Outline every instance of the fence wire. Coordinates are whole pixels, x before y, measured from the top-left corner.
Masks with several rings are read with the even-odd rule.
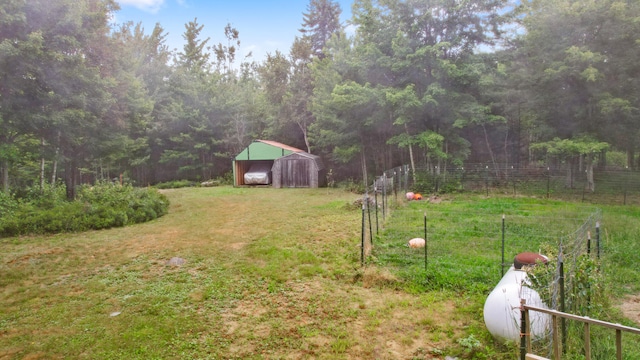
[[[593,184],[588,181],[587,173],[583,170],[558,167],[530,167],[526,168],[504,167],[495,168],[482,164],[472,164],[464,167],[439,169],[435,168],[417,168],[415,174],[408,170],[412,175],[408,177],[407,186],[411,190],[429,194],[437,194],[459,192],[482,193],[488,196],[494,194],[518,196],[524,195],[566,200],[596,203],[612,203],[628,205],[640,205],[640,172],[631,170],[595,169],[593,173]]]
[[[490,292],[513,262],[515,255],[522,252],[540,252],[550,249],[562,261],[564,274],[559,274],[559,264],[545,281],[549,284],[548,291],[541,293],[542,299],[551,309],[569,311],[584,307],[590,295],[580,281],[580,262],[586,253],[598,258],[604,251],[599,234],[602,213],[596,206],[578,202],[551,201],[551,205],[525,201],[510,201],[508,194],[517,194],[528,185],[529,196],[534,188],[541,197],[551,197],[555,190],[566,186],[566,177],[556,176],[518,178],[513,173],[509,174],[510,181],[492,182],[485,169],[481,171],[450,172],[431,182],[425,182],[418,174],[414,177],[406,166],[387,171],[375,180],[368,194],[369,201],[363,201],[363,236],[367,254],[362,258],[394,270],[403,281],[415,282],[427,288],[448,288],[461,291],[472,290]],[[448,201],[446,196],[441,195],[443,188],[452,184],[458,189],[501,196],[485,196],[458,204],[449,203],[439,206],[442,201]],[[411,190],[427,193],[423,201],[407,201],[403,194]],[[421,237],[426,239],[426,248],[416,249],[406,246],[410,238]],[[551,351],[550,336],[537,341],[534,345],[542,353]],[[371,226],[366,226],[370,214],[384,214],[384,219]],[[433,184],[432,192],[427,188],[420,188],[420,184]],[[568,199],[577,194],[566,194],[560,199]],[[611,181],[608,186],[612,189],[615,183]],[[580,192],[580,199],[588,197]]]

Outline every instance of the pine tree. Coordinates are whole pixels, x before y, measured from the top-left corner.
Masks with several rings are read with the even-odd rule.
[[[303,35],[311,44],[311,48],[315,56],[322,58],[324,55],[323,50],[326,44],[334,34],[339,34],[342,29],[340,22],[340,16],[342,11],[339,4],[331,0],[311,0],[307,7],[307,12],[303,14],[303,28],[299,30]]]

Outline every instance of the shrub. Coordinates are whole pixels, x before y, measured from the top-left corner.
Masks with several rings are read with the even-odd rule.
[[[17,194],[21,201],[29,203],[38,208],[51,209],[63,205],[66,201],[66,191],[65,187],[60,185],[56,186],[55,185],[45,184],[44,188],[36,187],[29,187],[21,194]]]
[[[459,191],[461,187],[461,180],[457,177],[455,173],[452,173],[447,176],[444,174],[437,174],[425,170],[421,171],[417,171],[415,175],[415,181],[412,187],[413,191],[423,194],[436,193],[442,194],[449,193],[454,193]]]
[[[358,194],[360,194],[364,193],[366,189],[365,188],[364,184],[360,181],[355,180],[351,179],[349,179],[339,183],[338,186],[340,188],[344,188],[346,191]]]
[[[197,183],[193,181],[187,180],[172,180],[174,181],[165,182],[154,185],[155,188],[160,189],[171,189],[188,187],[192,187],[197,186]]]
[[[102,229],[149,221],[164,215],[167,213],[169,203],[166,197],[154,189],[147,189],[135,188],[130,185],[122,186],[110,183],[101,183],[94,186],[83,186],[79,189],[77,200],[72,202],[58,201],[56,196],[43,192],[44,199],[29,196],[22,202],[10,202],[0,197],[0,205],[2,209],[7,209],[11,208],[11,212],[3,210],[7,215],[0,218],[0,236],[13,236],[25,234],[37,234],[84,231],[92,229]],[[5,202],[10,205],[3,205]]]
[[[15,211],[18,206],[18,202],[8,193],[0,192],[0,219],[11,215]]]
[[[622,169],[626,168],[627,164],[627,155],[625,152],[617,151],[607,151],[606,156],[607,165],[612,166],[618,167]]]

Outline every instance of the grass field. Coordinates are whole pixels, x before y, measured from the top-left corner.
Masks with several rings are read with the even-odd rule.
[[[402,212],[406,211],[419,220],[426,204],[402,206],[386,222],[384,232],[375,241],[374,257],[362,268],[360,264],[360,209],[351,205],[359,196],[337,189],[288,189],[219,187],[166,190],[171,203],[169,214],[149,223],[116,229],[41,237],[0,238],[0,359],[388,359],[443,359],[447,355],[462,358],[511,359],[517,357],[517,348],[495,343],[483,326],[482,309],[485,297],[500,274],[477,279],[472,276],[460,286],[431,286],[421,278],[426,274],[411,270],[421,265],[381,255],[384,247],[392,249],[405,241],[403,227],[419,228]],[[607,272],[612,280],[611,295],[620,300],[627,294],[640,292],[639,257],[640,211],[630,207],[605,207]],[[460,215],[496,205],[490,200],[464,199],[439,203],[440,209],[451,211],[450,220],[444,222],[458,237],[479,226],[463,222]],[[499,272],[499,268],[469,245],[462,256],[480,272]],[[543,209],[564,208],[565,204],[541,201]],[[186,260],[182,266],[170,266],[167,261],[175,256]],[[458,275],[441,272],[440,283]],[[512,200],[514,208],[532,200]],[[611,318],[624,320],[614,311]],[[453,254],[459,246],[446,251]]]

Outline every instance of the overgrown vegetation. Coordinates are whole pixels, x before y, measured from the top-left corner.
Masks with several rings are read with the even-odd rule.
[[[154,189],[146,188],[135,188],[130,185],[122,185],[105,182],[92,186],[84,185],[79,188],[76,200],[67,202],[64,186],[53,186],[42,189],[31,189],[22,194],[18,194],[14,196],[0,195],[0,236],[12,236],[28,234],[46,234],[62,232],[76,232],[90,230],[95,230],[122,226],[150,221],[166,214],[168,209],[169,203],[167,198]]]

